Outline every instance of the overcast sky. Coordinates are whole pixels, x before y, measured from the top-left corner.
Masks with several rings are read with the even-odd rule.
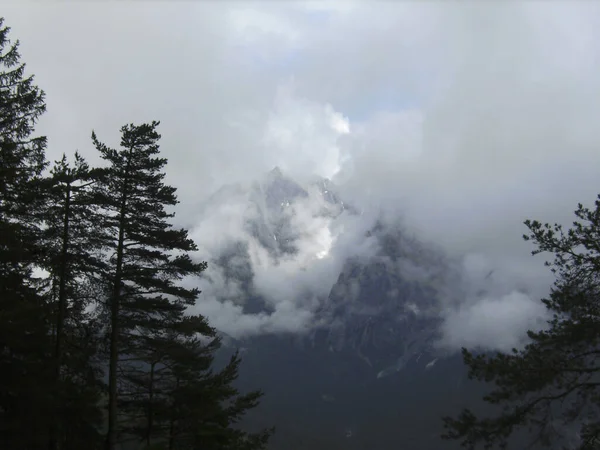
[[[525,275],[536,282],[543,278],[540,260],[528,256],[531,249],[521,241],[524,218],[570,223],[577,202],[592,203],[600,187],[600,2],[354,2],[346,0],[338,3],[249,2],[19,2],[5,4],[2,11],[14,38],[20,39],[23,59],[47,95],[48,111],[37,129],[49,137],[49,157],[76,150],[94,160],[90,134],[93,128],[106,143],[116,145],[121,124],[159,119],[163,153],[169,160],[169,180],[179,188],[182,216],[192,218],[199,200],[225,183],[253,179],[276,165],[296,177],[314,173],[333,178],[347,197],[397,212],[424,238],[441,244],[451,255],[469,255],[465,264],[476,269],[502,267],[508,280]],[[499,297],[451,309],[446,322],[447,338],[456,345],[475,344],[486,334],[490,342],[528,327],[541,312],[534,300],[510,290]]]

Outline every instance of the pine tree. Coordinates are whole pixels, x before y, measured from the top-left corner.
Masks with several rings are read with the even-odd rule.
[[[186,315],[187,307],[194,305],[200,291],[196,288],[187,288],[180,283],[183,278],[200,275],[206,268],[206,262],[194,263],[189,254],[197,248],[185,229],[175,229],[169,222],[175,215],[165,209],[177,205],[176,189],[164,184],[166,159],[159,157],[157,122],[148,124],[124,126],[121,130],[121,150],[111,149],[92,136],[95,146],[107,164],[96,195],[104,218],[101,224],[106,233],[106,248],[110,255],[106,279],[109,290],[108,307],[110,311],[109,391],[107,449],[113,450],[118,441],[131,440],[145,443],[146,449],[163,441],[169,448],[210,449],[262,449],[270,435],[270,431],[250,435],[234,428],[237,422],[248,409],[255,407],[262,394],[258,391],[242,396],[230,385],[238,376],[239,359],[237,355],[224,370],[213,374],[211,366],[219,341],[204,317]]]
[[[232,385],[238,377],[240,361],[239,355],[234,355],[226,366],[218,372],[213,371],[214,354],[220,347],[220,339],[202,316],[179,316],[175,322],[165,325],[162,331],[147,338],[148,357],[146,370],[138,372],[132,379],[140,389],[135,391],[135,398],[128,404],[132,413],[139,412],[140,421],[129,429],[148,445],[158,442],[162,443],[164,449],[205,450],[259,450],[265,448],[273,430],[263,430],[257,433],[245,432],[237,427],[240,420],[249,410],[257,406],[262,393],[257,391],[242,395]]]
[[[41,221],[40,216],[45,199],[41,187],[42,174],[46,166],[45,155],[46,137],[32,137],[37,119],[45,112],[44,94],[33,82],[33,76],[25,77],[25,65],[20,62],[19,43],[9,41],[9,27],[4,26],[4,20],[0,18],[0,440],[7,449],[30,449],[45,447],[50,404],[50,388],[44,380],[52,378],[46,363],[51,350],[51,342],[47,308],[35,285],[32,275],[33,270],[40,262],[42,251],[40,243]]]
[[[53,356],[54,378],[54,415],[49,440],[49,449],[64,448],[93,448],[99,440],[99,430],[101,414],[98,408],[100,389],[97,330],[93,315],[96,279],[103,270],[102,252],[103,244],[103,230],[99,229],[93,194],[93,188],[101,172],[96,169],[92,170],[79,154],[75,152],[74,163],[70,164],[65,156],[55,164],[47,181],[44,239],[46,250],[42,266],[49,274],[47,281],[47,296],[53,309],[54,347]]]
[[[110,288],[109,306],[110,314],[109,391],[107,449],[113,450],[117,442],[118,386],[118,372],[135,370],[140,358],[136,358],[140,351],[144,353],[145,333],[160,327],[162,322],[185,307],[194,304],[199,289],[187,289],[175,283],[183,277],[201,274],[207,263],[194,263],[188,253],[197,249],[195,245],[188,237],[186,229],[174,229],[168,221],[175,214],[165,211],[167,207],[176,206],[177,201],[174,188],[163,183],[166,159],[158,157],[160,136],[156,130],[158,122],[148,124],[123,126],[121,130],[121,150],[112,149],[101,143],[93,133],[92,139],[101,156],[108,164],[97,196],[104,212],[102,225],[109,237],[106,246],[111,255],[107,281]]]
[[[172,346],[169,375],[170,387],[164,390],[167,395],[166,410],[169,426],[167,450],[181,449],[190,450],[258,450],[265,449],[274,429],[261,430],[255,433],[246,432],[238,427],[240,420],[250,410],[256,407],[263,394],[259,390],[242,395],[233,385],[239,374],[240,359],[237,353],[231,357],[230,361],[221,371],[214,372],[208,368],[213,365],[214,354],[220,346],[220,338],[213,338],[208,344],[193,335],[178,340],[179,346]]]
[[[463,348],[464,361],[468,365],[471,378],[493,383],[496,388],[484,399],[489,403],[503,407],[496,417],[479,418],[471,410],[465,410],[456,418],[445,417],[446,439],[459,440],[465,448],[505,446],[510,437],[520,430],[529,430],[536,445],[557,448],[600,449],[600,203],[600,195],[593,210],[579,204],[575,214],[577,219],[567,231],[560,225],[541,224],[537,221],[525,221],[530,233],[523,238],[532,241],[537,247],[533,254],[548,252],[554,254],[554,261],[547,263],[557,278],[548,298],[542,300],[553,316],[545,330],[528,333],[531,342],[522,350],[513,350],[512,354],[475,355]]]
[[[158,157],[158,122],[122,127],[121,150],[114,150],[99,142],[93,132],[92,140],[108,167],[92,170],[77,153],[72,164],[65,157],[56,163],[49,176],[44,177],[46,137],[32,137],[36,121],[45,110],[44,93],[33,84],[33,77],[24,78],[24,65],[19,62],[18,42],[11,44],[8,38],[9,29],[0,18],[0,441],[4,447],[18,450],[99,448],[100,444],[100,366],[106,363],[99,335],[107,331],[108,355],[108,430],[104,447],[114,450],[120,429],[149,446],[162,440],[172,446],[185,437],[188,448],[263,449],[270,432],[248,434],[234,428],[237,421],[246,410],[256,405],[261,393],[240,394],[230,385],[238,375],[239,358],[235,357],[224,370],[213,374],[210,368],[219,341],[203,317],[189,317],[185,313],[200,293],[196,288],[189,289],[178,283],[184,278],[201,274],[207,263],[194,263],[188,253],[197,249],[184,229],[176,229],[168,222],[174,215],[166,211],[177,204],[175,189],[163,183],[166,159]],[[43,268],[49,276],[33,277],[33,271]],[[204,399],[203,410],[195,401]]]

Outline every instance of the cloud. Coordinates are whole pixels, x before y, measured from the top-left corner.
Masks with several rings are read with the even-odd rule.
[[[444,286],[441,295],[441,316],[444,320],[441,329],[441,340],[435,345],[447,350],[454,350],[464,347],[508,352],[515,348],[520,348],[528,342],[527,331],[544,329],[552,316],[540,300],[548,295],[552,279],[550,272],[543,264],[535,265],[512,257],[509,261],[495,260],[483,254],[470,253],[463,257],[458,272],[461,280]]]
[[[374,254],[377,248],[374,242],[363,237],[373,220],[339,211],[340,205],[328,204],[322,192],[313,183],[307,186],[307,196],[283,203],[272,209],[262,204],[265,186],[253,183],[226,187],[215,194],[203,212],[197,218],[197,224],[191,231],[191,236],[199,246],[198,257],[209,259],[209,268],[199,285],[208,301],[200,301],[192,311],[212,317],[215,326],[234,337],[273,332],[301,332],[309,330],[321,320],[315,313],[324,305],[347,260],[352,257],[366,258]],[[269,312],[251,313],[245,311],[245,301],[254,295],[265,301]],[[284,247],[291,246],[293,251],[280,252],[278,239],[285,241]]]
[[[444,337],[443,346],[452,349],[464,347],[509,352],[514,348],[520,348],[524,341],[523,331],[530,329],[541,329],[544,325],[544,319],[550,319],[543,304],[538,301],[518,292],[513,292],[501,297],[484,297],[470,305],[463,305],[457,310],[450,312],[443,323],[442,330]]]
[[[78,149],[94,161],[89,135],[94,128],[101,139],[116,145],[121,124],[160,118],[164,155],[169,158],[169,180],[179,188],[181,203],[178,220],[190,227],[201,248],[210,253],[224,246],[224,232],[246,238],[243,223],[235,220],[243,210],[243,196],[231,204],[214,205],[210,220],[199,223],[201,201],[225,183],[249,183],[276,165],[302,180],[314,172],[334,178],[342,194],[365,212],[361,223],[311,221],[298,205],[296,228],[305,230],[298,259],[276,263],[255,244],[250,261],[261,292],[277,292],[273,316],[246,317],[235,300],[235,286],[229,286],[231,303],[215,303],[208,285],[203,293],[207,312],[216,325],[234,320],[241,329],[302,329],[311,319],[312,304],[288,300],[289,286],[318,286],[320,296],[333,281],[342,258],[362,243],[348,228],[362,229],[379,211],[402,216],[405,224],[423,240],[437,243],[453,258],[466,258],[462,274],[471,281],[444,299],[446,341],[454,346],[484,341],[489,348],[512,346],[510,335],[518,336],[544,316],[537,303],[551,281],[539,258],[529,256],[531,248],[521,240],[525,218],[569,224],[577,202],[590,203],[598,192],[600,92],[600,5],[591,2],[513,3],[377,3],[361,2],[263,3],[127,3],[45,4],[20,2],[5,6],[6,22],[21,41],[23,58],[47,93],[48,111],[38,128],[50,137],[50,157]],[[326,249],[330,252],[322,259],[312,257]],[[215,268],[213,280],[225,279]],[[487,294],[475,295],[480,286]]]
[[[278,90],[265,126],[263,144],[267,150],[273,153],[272,160],[287,173],[296,177],[304,177],[308,174],[318,174],[324,177],[331,178],[339,172],[342,156],[339,142],[341,137],[350,133],[349,121],[340,113],[335,111],[330,104],[321,104],[307,99],[299,98],[295,95],[293,82],[281,86]]]

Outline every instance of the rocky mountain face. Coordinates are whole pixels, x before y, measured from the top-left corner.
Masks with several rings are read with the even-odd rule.
[[[379,252],[367,260],[354,259],[347,262],[337,281],[332,288],[327,301],[319,313],[326,325],[314,333],[315,345],[325,346],[329,351],[359,358],[380,378],[402,370],[411,360],[431,362],[443,355],[433,346],[439,338],[438,332],[439,320],[436,298],[436,286],[446,274],[444,266],[434,267],[441,260],[427,253],[428,249],[414,240],[408,239],[399,232],[393,233],[378,224],[369,233],[376,236],[379,243]],[[419,268],[423,269],[422,273],[417,273]]]
[[[266,396],[261,406],[248,420],[247,425],[275,424],[278,432],[272,443],[274,449],[425,449],[454,448],[451,444],[439,441],[442,415],[452,413],[481,397],[481,388],[465,382],[466,374],[460,356],[446,354],[438,349],[440,322],[437,297],[446,277],[452,276],[441,253],[407,235],[401,229],[387,227],[378,221],[363,236],[375,243],[375,250],[365,258],[349,258],[343,265],[326,298],[321,298],[313,313],[313,322],[305,333],[260,334],[234,339],[228,337],[225,352],[242,348],[244,358],[240,388],[247,389],[262,388]],[[294,205],[318,194],[321,199],[310,213],[317,217],[334,218],[341,214],[358,215],[359,211],[343,201],[328,180],[318,179],[304,187],[284,175],[279,169],[275,169],[248,189],[228,187],[218,192],[211,201],[225,202],[230,194],[242,197],[246,203],[244,228],[274,259],[292,257],[299,251],[298,244],[302,230],[293,224],[291,209]],[[270,303],[253,289],[253,269],[247,242],[234,240],[208,263],[219,266],[228,278],[241,286],[246,294],[243,299],[244,311],[249,314],[268,314],[273,311]]]

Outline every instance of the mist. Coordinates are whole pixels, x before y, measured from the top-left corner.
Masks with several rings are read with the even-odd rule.
[[[235,261],[230,270],[253,271],[255,291],[270,302],[271,313],[247,314],[243,311],[244,290],[209,265],[196,311],[207,315],[214,326],[234,336],[276,332],[303,332],[315,325],[314,311],[322,305],[348,257],[370,259],[377,245],[364,234],[378,219],[398,222],[423,242],[440,247],[461,276],[438,290],[443,323],[441,344],[453,350],[465,346],[504,351],[523,344],[527,329],[543,327],[546,312],[539,299],[547,294],[553,280],[541,256],[531,257],[531,245],[522,240],[525,218],[569,224],[578,201],[589,205],[598,193],[600,93],[600,5],[591,2],[419,3],[342,2],[336,3],[167,3],[6,4],[6,21],[20,41],[26,67],[47,94],[48,110],[37,131],[49,135],[49,159],[77,149],[92,162],[96,161],[89,135],[94,128],[100,139],[116,145],[121,124],[161,119],[162,151],[169,160],[168,181],[177,187],[180,199],[177,222],[188,227],[199,246],[198,258],[210,261],[235,241],[247,247],[248,260]],[[298,248],[295,258],[273,257],[245,230],[246,188],[276,166],[303,186],[316,175],[331,179],[342,198],[363,213],[326,218],[318,216],[323,200],[316,192],[291,207]],[[224,185],[234,186],[225,203],[211,196]]]

